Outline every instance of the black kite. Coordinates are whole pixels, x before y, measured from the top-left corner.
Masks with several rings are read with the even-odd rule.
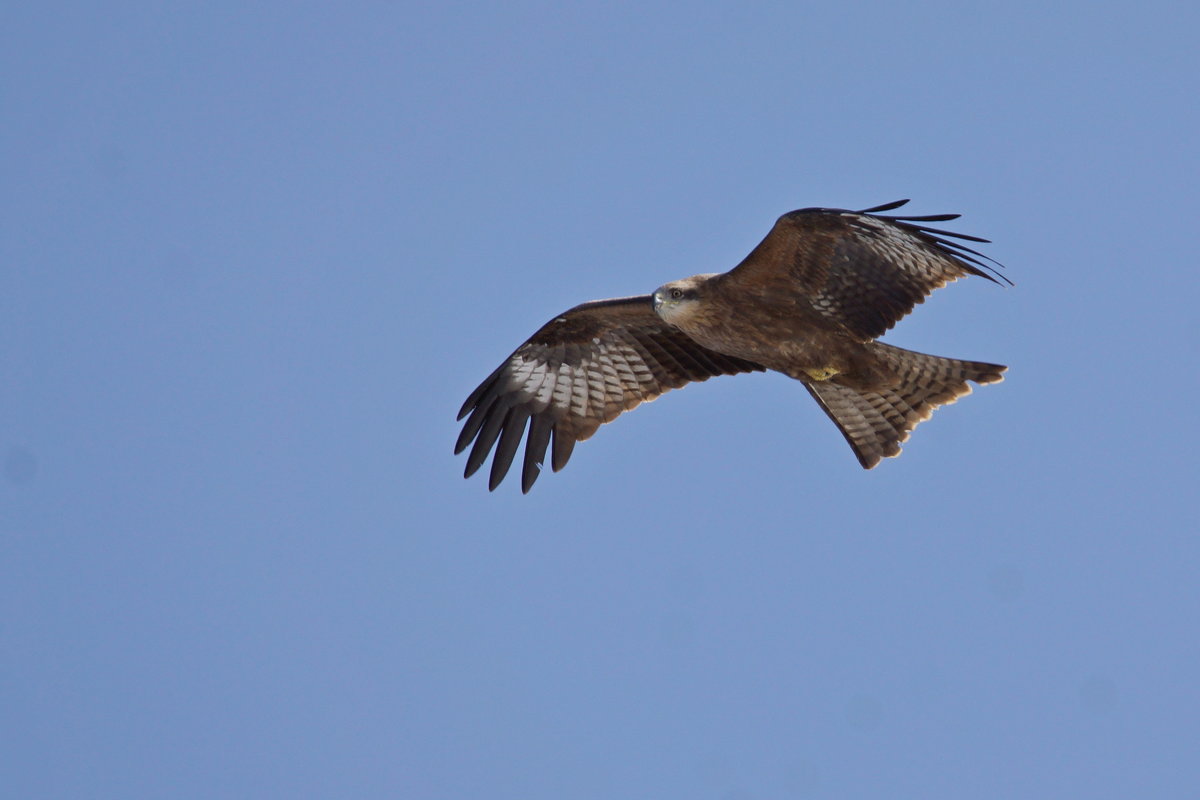
[[[967,274],[1010,282],[981,260],[987,257],[948,237],[982,243],[988,240],[927,227],[924,223],[952,220],[960,215],[892,216],[881,214],[905,204],[904,200],[859,211],[813,208],[783,214],[763,241],[735,269],[723,274],[704,274],[665,284],[652,294],[583,303],[554,318],[527,340],[465,400],[458,419],[469,416],[457,441],[456,454],[474,442],[464,473],[468,477],[479,469],[498,440],[488,487],[493,490],[507,473],[529,423],[522,473],[522,492],[530,491],[552,438],[552,466],[556,472],[566,465],[574,446],[620,414],[675,388],[714,376],[772,369],[802,382],[841,431],[865,469],[899,453],[910,432],[937,408],[971,392],[967,381],[983,384],[1001,381],[1005,366],[920,354],[875,341],[934,290]]]

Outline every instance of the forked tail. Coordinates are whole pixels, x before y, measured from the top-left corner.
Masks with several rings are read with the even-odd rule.
[[[859,390],[835,383],[831,380],[805,383],[810,392],[842,432],[865,470],[876,466],[882,458],[898,456],[903,443],[918,424],[929,418],[937,407],[951,403],[972,391],[968,381],[984,384],[1002,381],[1006,366],[945,358],[915,352],[876,342],[869,345],[881,365],[898,379],[894,385],[880,390]]]

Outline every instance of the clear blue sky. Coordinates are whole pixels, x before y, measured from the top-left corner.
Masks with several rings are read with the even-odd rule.
[[[636,3],[42,3],[7,7],[0,22],[0,780],[9,798],[395,797],[512,800],[621,799],[1200,797],[1200,544],[1197,505],[1197,185],[1200,174],[1200,15],[1187,3]],[[776,374],[720,379],[672,393],[605,428],[524,498],[512,478],[493,494],[451,454],[462,398],[549,317],[583,300],[645,292],[672,278],[731,268],[785,210],[807,206],[863,207],[904,197],[916,213],[964,212],[954,229],[989,237],[1016,288],[964,281],[941,291],[887,337],[903,347],[1012,365],[1006,383],[981,389],[919,428],[901,457],[866,473],[801,386]]]

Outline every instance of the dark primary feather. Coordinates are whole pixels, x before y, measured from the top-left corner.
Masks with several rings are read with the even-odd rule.
[[[978,275],[996,283],[1005,283],[1011,286],[1013,281],[997,271],[995,267],[1004,267],[998,261],[960,243],[943,239],[944,236],[981,243],[991,243],[988,239],[971,235],[931,228],[921,225],[907,224],[914,222],[934,222],[949,221],[960,218],[960,214],[946,214],[915,216],[880,215],[874,212],[894,209],[907,204],[909,200],[905,199],[856,213],[869,214],[894,223],[899,227],[931,242],[940,249],[951,248],[948,252],[952,257],[971,262],[983,268],[986,272],[970,270],[971,274]],[[985,264],[980,258],[985,259],[992,264]]]
[[[522,492],[528,492],[537,478],[548,447],[555,472],[567,464],[575,442],[589,438],[600,425],[670,389],[717,375],[762,370],[762,366],[705,349],[656,316],[649,295],[585,303],[554,318],[523,344],[471,393],[459,412],[459,419],[467,418],[455,446],[456,455],[473,443],[464,473],[468,477],[478,470],[495,447],[488,487],[493,490],[503,480],[514,459],[528,424],[528,434],[522,466]]]
[[[982,260],[989,258],[951,239],[985,242],[981,238],[927,227],[922,222],[955,219],[957,215],[931,215],[924,217],[889,216],[877,213],[894,209],[908,202],[904,200],[860,211],[819,208],[802,209],[783,215],[761,243],[727,276],[728,280],[781,293],[796,294],[857,338],[867,342],[883,334],[934,290],[957,278],[975,274],[999,283],[994,275],[1007,280]]]
[[[866,214],[892,210],[903,206],[911,201],[906,198],[859,211],[854,213]],[[835,212],[840,210],[834,209],[828,209]]]

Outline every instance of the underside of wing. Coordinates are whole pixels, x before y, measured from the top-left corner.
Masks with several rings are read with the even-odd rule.
[[[818,208],[796,210],[781,217],[765,239],[726,277],[735,282],[800,295],[818,311],[856,337],[866,341],[882,335],[934,290],[963,276],[976,275],[998,283],[1011,283],[995,269],[1001,265],[958,241],[987,242],[980,238],[929,227],[927,223],[954,220],[960,215],[896,216],[882,214],[909,202],[905,200],[859,211]]]
[[[551,320],[521,346],[469,395],[457,418],[466,420],[455,447],[456,455],[471,445],[464,476],[475,474],[495,446],[488,489],[495,489],[507,474],[528,426],[522,473],[522,492],[528,492],[537,478],[548,447],[555,472],[565,466],[577,441],[588,439],[599,426],[673,388],[719,375],[763,370],[762,366],[705,349],[655,315],[649,295],[591,302],[576,307]]]

